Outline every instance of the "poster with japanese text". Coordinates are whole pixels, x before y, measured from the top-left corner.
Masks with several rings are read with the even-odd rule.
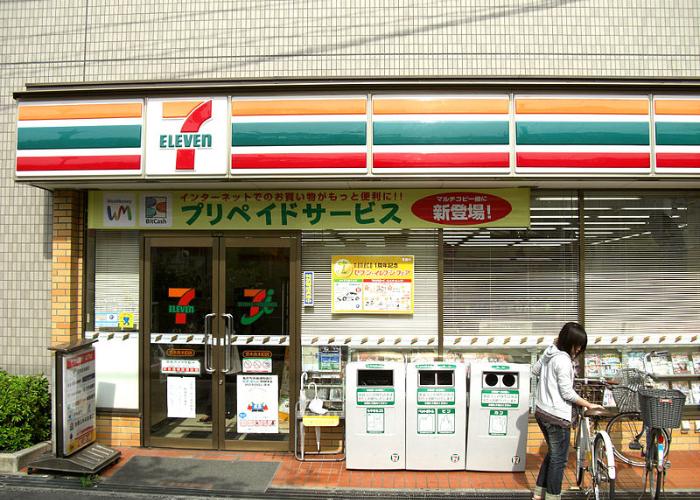
[[[414,256],[356,256],[342,255],[332,257],[332,313],[357,314],[414,314]]]
[[[278,433],[279,416],[278,411],[278,377],[274,375],[237,375],[237,432],[242,434],[247,433]]]
[[[67,355],[62,358],[63,402],[63,448],[62,452],[66,456],[70,455],[96,440],[95,372],[95,349],[91,346],[86,350],[82,350]]]

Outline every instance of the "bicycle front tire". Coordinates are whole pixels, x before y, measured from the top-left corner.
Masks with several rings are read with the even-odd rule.
[[[615,477],[610,477],[610,469],[615,470],[614,455],[611,455],[607,445],[602,435],[598,434],[595,439],[592,459],[595,464],[591,464],[594,476],[594,491],[596,500],[615,500],[615,488],[616,484]]]

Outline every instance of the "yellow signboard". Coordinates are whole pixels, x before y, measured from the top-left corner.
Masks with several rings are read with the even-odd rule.
[[[414,256],[358,256],[342,255],[332,257],[332,312],[347,314],[414,314]]]
[[[501,189],[404,190],[388,189],[325,190],[227,191],[109,192],[93,191],[89,193],[88,227],[95,229],[158,229],[233,230],[288,229],[292,230],[335,229],[365,229],[374,228],[397,229],[453,227],[529,227],[529,211],[530,193],[528,188],[505,188]]]

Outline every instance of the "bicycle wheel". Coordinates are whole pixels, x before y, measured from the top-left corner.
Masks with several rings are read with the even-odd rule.
[[[582,418],[580,419],[576,431],[574,445],[576,456],[576,483],[580,488],[582,485],[585,472],[585,458],[588,441],[584,437],[584,429],[585,425]]]
[[[599,433],[595,438],[594,445],[592,470],[593,468],[593,483],[594,493],[596,500],[614,500],[615,496],[615,478],[614,469],[615,471],[614,457],[610,454],[604,439]]]
[[[668,435],[664,429],[653,428],[650,432],[650,435],[647,465],[647,472],[649,479],[650,493],[653,500],[660,499],[665,477],[665,464],[668,451],[669,442]]]
[[[613,443],[613,451],[616,458],[625,463],[634,466],[643,467],[645,463],[646,435],[646,429],[641,419],[641,414],[637,412],[618,413],[608,423],[606,430]]]

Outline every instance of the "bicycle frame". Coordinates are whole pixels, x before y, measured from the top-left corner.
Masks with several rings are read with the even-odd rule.
[[[593,460],[594,452],[594,444],[596,439],[600,439],[604,440],[607,461],[608,465],[607,470],[607,477],[613,480],[616,478],[616,473],[615,460],[612,441],[606,431],[595,428],[591,423],[589,417],[584,417],[583,412],[579,410],[579,425],[581,429],[581,438],[577,452],[577,462],[581,459],[589,464],[589,471],[592,477],[597,477],[599,471],[597,470],[598,464]]]

